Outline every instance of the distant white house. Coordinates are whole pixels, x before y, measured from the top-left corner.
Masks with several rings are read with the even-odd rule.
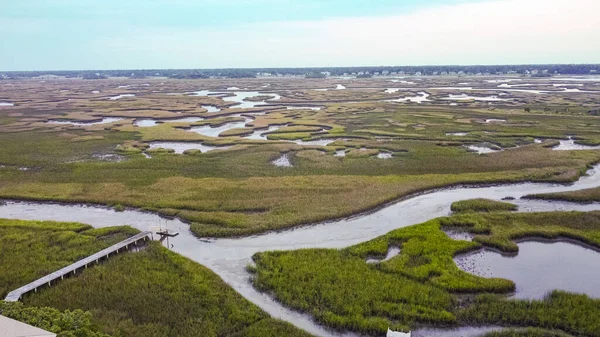
[[[56,334],[49,332],[15,320],[8,318],[4,316],[0,315],[0,336],[3,337],[56,337]]]

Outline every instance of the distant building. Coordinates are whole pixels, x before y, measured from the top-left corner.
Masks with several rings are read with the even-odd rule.
[[[43,330],[21,322],[8,318],[4,316],[0,315],[0,335],[3,337],[56,337],[56,334]]]

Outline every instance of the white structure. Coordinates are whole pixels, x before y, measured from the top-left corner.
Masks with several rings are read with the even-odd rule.
[[[411,332],[405,333],[401,332],[397,332],[393,331],[388,328],[388,329],[386,337],[411,337]]]
[[[0,337],[56,337],[56,334],[43,330],[21,322],[8,318],[4,316],[0,315]]]

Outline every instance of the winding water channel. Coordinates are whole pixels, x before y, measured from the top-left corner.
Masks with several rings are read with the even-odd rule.
[[[449,214],[451,202],[473,198],[486,198],[498,200],[508,196],[518,198],[527,194],[569,191],[600,186],[600,165],[590,170],[588,175],[571,185],[528,183],[482,187],[448,188],[414,196],[367,213],[343,219],[282,231],[242,238],[207,240],[199,240],[190,233],[188,225],[177,219],[165,220],[155,214],[132,210],[117,212],[106,207],[94,206],[54,204],[53,203],[8,201],[0,207],[0,218],[36,220],[72,221],[86,223],[96,227],[106,227],[126,224],[144,231],[162,222],[170,230],[180,231],[180,235],[170,240],[173,245],[172,250],[208,267],[242,295],[276,318],[283,319],[315,335],[325,337],[358,336],[352,333],[341,333],[332,331],[317,324],[308,316],[282,306],[271,297],[254,289],[249,281],[249,275],[245,268],[251,261],[252,255],[258,252],[276,250],[293,250],[307,248],[343,248],[375,238],[395,229],[408,226]],[[583,211],[600,210],[600,204],[581,205],[568,203],[531,200],[515,200],[521,211],[529,212],[536,211],[577,210]],[[572,279],[571,282],[588,282],[582,279]],[[544,275],[539,275],[539,279],[544,279]]]

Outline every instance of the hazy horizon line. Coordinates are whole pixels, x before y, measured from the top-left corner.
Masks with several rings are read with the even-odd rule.
[[[527,63],[485,64],[433,64],[411,65],[364,65],[342,66],[292,66],[284,67],[280,66],[268,67],[224,67],[200,68],[127,68],[85,69],[45,69],[23,70],[0,70],[0,73],[29,72],[66,72],[89,71],[139,71],[162,70],[224,70],[244,70],[271,69],[275,70],[280,69],[329,69],[352,68],[406,68],[451,67],[481,67],[512,66],[518,67],[527,66],[534,66],[538,67],[543,66],[600,66],[600,63]]]

